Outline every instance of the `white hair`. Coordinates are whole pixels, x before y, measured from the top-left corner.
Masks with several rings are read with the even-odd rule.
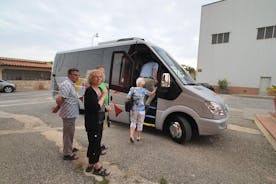
[[[141,86],[142,88],[145,84],[145,80],[143,78],[139,77],[136,81],[136,86]]]

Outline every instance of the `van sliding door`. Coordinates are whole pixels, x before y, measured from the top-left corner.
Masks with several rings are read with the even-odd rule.
[[[125,112],[124,105],[125,100],[126,102],[126,97],[128,92],[130,88],[133,84],[133,78],[132,80],[133,72],[133,68],[134,64],[131,58],[124,52],[114,52],[112,58],[111,70],[109,82],[109,99],[110,99],[109,103],[112,107],[112,111],[110,113],[109,111],[109,116],[110,120],[128,123],[129,121],[129,113]]]

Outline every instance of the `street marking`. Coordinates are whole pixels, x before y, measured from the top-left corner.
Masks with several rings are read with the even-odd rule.
[[[276,183],[276,178],[275,177],[267,176],[266,177],[267,180],[272,182],[275,183]]]
[[[12,118],[24,124],[24,129],[35,129],[43,127],[47,127],[47,124],[41,120],[41,119],[34,116],[32,116],[24,114],[17,114],[9,113],[1,111],[0,112],[0,117],[3,118]]]
[[[0,135],[4,135],[17,134],[34,133],[38,132],[41,133],[49,131],[60,131],[64,128],[60,127],[53,128],[51,127],[36,127],[36,129],[27,129],[11,130],[0,130]],[[74,128],[77,130],[82,130],[86,129],[82,126],[79,126]]]
[[[63,154],[63,150],[62,131],[62,127],[58,127],[54,128],[47,126],[47,124],[40,119],[36,117],[28,115],[22,114],[17,114],[7,113],[0,110],[0,118],[13,118],[22,123],[24,123],[24,128],[20,130],[0,130],[0,135],[15,134],[27,133],[38,132],[48,140],[54,142],[59,149],[60,154]],[[120,170],[118,166],[109,162],[104,162],[104,164],[108,169],[108,170],[112,172],[113,178],[110,178],[110,183],[123,183],[123,181],[127,181],[127,183],[134,183],[137,181],[141,181],[141,183],[158,184],[150,181],[149,181],[141,176],[136,174],[135,172],[125,172]],[[74,168],[79,168],[79,167],[83,168],[83,173],[85,176],[92,177],[96,180],[96,183],[103,181],[103,177],[97,176],[93,174],[86,173],[84,168],[85,168],[87,164],[86,149],[85,147],[81,145],[78,141],[74,139],[74,144],[79,150],[77,154],[79,155],[79,159],[72,162]],[[84,126],[77,126],[76,129],[84,129]],[[125,175],[129,177],[129,179],[126,179]],[[36,126],[37,124],[38,122],[38,126]]]
[[[227,127],[228,129],[237,131],[242,132],[248,133],[251,134],[256,134],[256,135],[260,134],[260,131],[256,129],[245,127],[240,126],[231,124],[230,123]]]
[[[52,100],[45,100],[43,101],[39,100],[35,102],[27,102],[23,103],[25,102],[21,103],[7,104],[2,105],[1,103],[0,107],[4,107],[17,106],[28,105],[39,104],[44,103],[55,102]]]

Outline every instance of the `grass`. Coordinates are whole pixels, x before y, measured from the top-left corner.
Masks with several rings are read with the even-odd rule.
[[[82,163],[80,162],[78,162],[75,166],[75,168],[81,170],[82,172],[83,168],[84,168]]]
[[[168,184],[168,181],[166,179],[162,178],[161,178],[159,182],[161,184]]]
[[[109,180],[104,177],[103,176],[103,180],[96,183],[99,184],[109,184]]]

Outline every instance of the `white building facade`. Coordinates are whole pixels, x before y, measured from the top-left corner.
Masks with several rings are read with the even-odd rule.
[[[224,0],[202,6],[201,15],[200,33],[198,54],[197,73],[197,82],[207,82],[213,85],[217,85],[218,80],[226,79],[229,83],[229,90],[233,93],[258,94],[266,94],[266,88],[272,85],[276,85],[276,0]]]

